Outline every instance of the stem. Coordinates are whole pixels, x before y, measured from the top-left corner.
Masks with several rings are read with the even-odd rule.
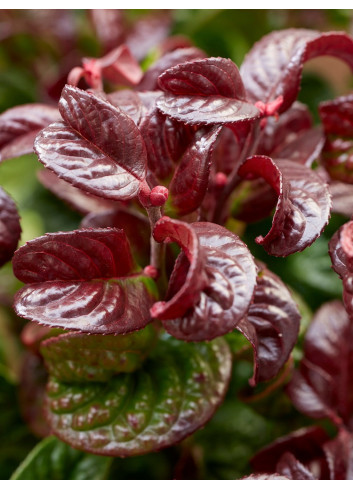
[[[159,288],[161,291],[165,291],[168,283],[167,279],[165,263],[166,255],[166,245],[163,243],[158,243],[154,238],[152,232],[154,227],[156,223],[162,216],[161,207],[150,207],[146,208],[150,223],[151,231],[151,236],[150,240],[151,248],[150,261],[150,265],[156,268],[159,272],[158,283]]]

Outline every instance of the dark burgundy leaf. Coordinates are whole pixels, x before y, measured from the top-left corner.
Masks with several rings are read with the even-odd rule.
[[[344,33],[334,32],[322,33],[305,29],[286,29],[288,30],[275,31],[264,37],[253,47],[246,57],[241,67],[240,72],[247,90],[248,99],[253,102],[260,101],[267,103],[282,95],[284,100],[278,112],[285,112],[295,100],[299,90],[303,64],[307,61],[318,56],[327,55],[336,57],[346,62],[353,68],[353,39]]]
[[[140,98],[137,93],[131,90],[125,89],[127,90],[121,90],[108,94],[107,97],[110,103],[116,107],[124,111],[135,123],[137,125],[139,124],[142,114],[142,103]]]
[[[342,304],[338,300],[323,305],[315,315],[305,338],[304,351],[304,357],[301,363],[299,371],[296,371],[288,388],[288,392],[295,406],[305,414],[314,418],[328,417],[335,423],[339,425],[344,423],[352,429],[353,400],[350,387],[352,382],[353,368],[352,354],[353,342],[353,330],[348,316]]]
[[[83,191],[55,175],[51,170],[44,169],[39,171],[37,175],[40,182],[49,190],[59,198],[64,201],[81,214],[87,214],[93,212],[101,212],[109,210],[119,205],[119,204],[113,201],[101,198]]]
[[[277,472],[291,480],[317,480],[309,470],[290,453],[288,452],[282,456],[277,465]]]
[[[53,122],[60,119],[60,115],[57,109],[51,106],[43,104],[28,104],[12,108],[0,115],[0,160],[5,160],[17,157],[29,153],[33,153],[33,144],[38,132]]]
[[[254,105],[238,100],[217,95],[205,97],[195,96],[177,96],[170,94],[166,94],[157,101],[157,106],[162,112],[170,117],[186,124],[199,124],[208,125],[212,124],[235,125],[256,120],[260,117],[260,112]]]
[[[16,205],[6,192],[0,186],[0,266],[10,260],[17,247],[18,242],[21,234],[20,218],[16,208]]]
[[[245,100],[245,89],[237,67],[230,59],[222,58],[207,58],[205,59],[195,60],[183,63],[166,70],[158,79],[159,87],[164,91],[177,95],[206,96],[219,95],[230,98]]]
[[[38,135],[35,142],[35,150],[41,162],[60,177],[81,189],[102,197],[118,200],[126,200],[138,195],[140,182],[145,179],[147,158],[145,145],[138,129],[132,119],[119,109],[91,94],[66,84],[59,103],[59,110],[65,122],[54,123]]]
[[[152,317],[164,320],[178,318],[180,317],[199,300],[201,291],[205,285],[207,280],[203,269],[204,263],[203,253],[200,249],[200,245],[199,240],[193,226],[184,222],[171,219],[168,217],[162,217],[156,224],[153,231],[153,236],[157,242],[170,241],[176,242],[183,250],[183,262],[181,266],[182,270],[180,277],[174,274],[171,279],[171,284],[175,283],[175,286],[171,285],[169,287],[173,287],[173,294],[169,292],[166,302],[158,302],[154,304],[151,310]]]
[[[123,229],[128,239],[134,257],[142,268],[143,267],[149,265],[150,251],[150,225],[148,219],[141,214],[133,211],[133,210],[121,208],[98,213],[91,213],[84,218],[81,224],[81,228],[116,228]]]
[[[243,140],[240,138],[238,139],[236,134],[229,127],[223,127],[216,141],[212,155],[212,167],[214,168],[214,172],[221,172],[227,175],[229,175],[238,162],[241,154]]]
[[[269,184],[261,179],[257,179],[250,181],[244,181],[240,183],[233,195],[234,198],[231,211],[234,218],[249,223],[258,221],[270,215],[271,211],[275,208],[277,200],[277,195],[275,190],[269,186]]]
[[[340,430],[338,435],[335,439],[328,442],[323,446],[326,456],[327,462],[329,467],[331,480],[353,480],[353,438],[352,434],[343,429]]]
[[[286,159],[303,165],[310,168],[312,164],[320,154],[324,144],[324,136],[321,128],[315,127],[301,132],[296,139],[272,152],[271,157],[278,159]]]
[[[143,118],[140,126],[140,130],[146,146],[148,158],[148,167],[156,176],[162,180],[170,176],[175,164],[182,155],[191,141],[194,133],[194,130],[187,126],[172,119],[168,118],[155,108]]]
[[[331,203],[328,187],[314,171],[290,160],[273,160],[266,156],[254,156],[247,159],[240,168],[238,174],[242,177],[247,178],[262,177],[277,192],[278,200],[271,229],[265,237],[260,236],[256,239],[257,243],[263,245],[267,252],[275,256],[286,256],[292,253],[303,250],[319,237],[329,218]]]
[[[339,180],[353,184],[353,175],[352,171],[353,159],[352,153],[353,149],[353,94],[336,98],[335,100],[322,103],[319,107],[320,116],[323,124],[326,136],[326,142],[322,156],[322,160],[328,172],[333,179]]]
[[[296,342],[299,333],[300,319],[298,308],[289,291],[282,281],[262,264],[258,263],[259,267],[254,297],[246,317],[241,320],[237,327],[250,341],[254,349],[254,375],[250,382],[252,386],[261,381],[266,381],[276,376],[287,360]]]
[[[203,256],[203,271],[206,280],[203,284],[199,293],[199,299],[190,304],[183,312],[177,310],[174,317],[154,314],[162,320],[165,328],[172,336],[188,341],[198,341],[209,340],[232,331],[247,311],[253,295],[256,277],[255,265],[252,257],[245,244],[235,235],[224,228],[215,224],[202,222],[189,225],[198,238]],[[177,259],[169,284],[168,295],[169,301],[174,301],[177,296],[180,285],[186,283],[187,263],[186,250]],[[201,284],[201,276],[198,283]]]
[[[156,298],[155,282],[148,277],[139,274],[133,261],[125,234],[121,229],[93,229],[49,234],[31,241],[19,249],[13,260],[14,272],[18,279],[29,284],[18,292],[15,298],[15,307],[18,315],[48,326],[54,326],[93,333],[108,334],[119,334],[143,328],[150,320],[149,310]]]
[[[194,139],[184,154],[175,172],[169,187],[172,205],[179,215],[189,214],[198,208],[201,204],[205,196],[208,186],[213,147],[220,132],[221,128],[216,127],[208,129],[199,129]]]
[[[146,72],[141,82],[138,86],[138,90],[142,91],[149,90],[159,90],[158,78],[164,71],[172,67],[185,62],[206,57],[206,54],[201,50],[195,47],[191,47],[189,48],[183,48],[175,50],[166,54],[156,61]]]

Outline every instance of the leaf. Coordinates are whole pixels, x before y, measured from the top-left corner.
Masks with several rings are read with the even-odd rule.
[[[352,166],[353,160],[352,151],[353,153],[353,94],[339,97],[332,101],[328,101],[320,104],[319,109],[320,117],[324,127],[326,137],[326,141],[322,155],[322,161],[327,171],[334,180],[338,180],[352,184],[353,180]]]
[[[107,98],[110,103],[116,107],[122,110],[138,125],[142,116],[142,112],[143,108],[142,106],[142,102],[139,96],[135,91],[126,89],[124,90],[119,90],[111,93],[107,95]]]
[[[155,90],[159,89],[158,79],[161,74],[166,70],[181,63],[206,57],[206,54],[201,50],[195,47],[190,47],[188,48],[181,48],[167,53],[157,60],[145,73],[142,80],[137,88],[141,91],[150,90]]]
[[[2,161],[20,156],[29,153],[33,153],[33,145],[35,138],[39,131],[55,121],[60,119],[60,114],[56,108],[45,104],[27,104],[12,108],[4,112],[0,117],[0,161]]]
[[[64,443],[53,436],[51,436],[39,442],[17,469],[12,476],[10,480],[101,480],[106,478],[111,463],[111,459],[81,452]]]
[[[98,63],[101,68],[103,77],[113,83],[123,85],[134,86],[139,83],[143,75],[143,73],[138,63],[126,45],[122,44],[111,51],[104,56],[94,61]],[[84,64],[90,62],[90,58],[84,58]]]
[[[311,168],[312,163],[320,156],[324,143],[324,137],[321,128],[315,127],[301,132],[296,139],[284,146],[274,151],[271,156],[277,159],[286,159],[303,165],[309,168]]]
[[[17,247],[18,242],[21,234],[20,218],[16,208],[16,205],[6,192],[0,186],[0,266],[1,266],[10,260]]]
[[[235,125],[254,121],[260,117],[260,112],[255,106],[237,99],[233,99],[217,95],[204,97],[198,96],[176,96],[172,94],[166,94],[157,100],[157,106],[164,114],[178,121],[188,124],[198,124],[209,125],[214,124],[231,125]]]
[[[256,43],[247,55],[240,69],[240,73],[247,91],[248,100],[253,102],[260,101],[267,103],[283,95],[283,102],[278,112],[284,112],[290,107],[297,97],[304,63],[313,58],[324,55],[336,57],[344,61],[353,69],[353,40],[346,33],[332,32],[321,33],[316,31],[304,29],[289,29],[272,32]]]
[[[108,334],[119,334],[143,328],[150,320],[149,310],[156,297],[155,285],[153,280],[136,272],[136,267],[133,262],[126,237],[122,230],[114,229],[93,229],[49,234],[31,241],[19,249],[13,260],[14,273],[18,279],[28,284],[18,292],[15,298],[15,307],[18,315],[48,326],[53,326],[93,333]]]
[[[109,382],[114,375],[123,372],[130,373],[140,368],[145,358],[154,345],[157,336],[154,327],[150,325],[135,333],[115,336],[89,335],[79,332],[69,333],[44,340],[41,345],[40,351],[44,358],[49,374],[63,382],[73,383],[92,382]]]
[[[112,208],[117,204],[113,201],[101,198],[83,191],[75,187],[61,178],[51,171],[44,168],[37,173],[38,179],[42,184],[45,187],[60,199],[67,203],[75,210],[84,215],[93,212],[101,212]]]
[[[299,331],[300,319],[298,308],[289,291],[280,279],[263,265],[258,263],[260,269],[257,276],[254,298],[245,317],[238,323],[237,327],[250,341],[254,349],[254,374],[250,382],[253,386],[260,382],[269,380],[277,375],[287,360],[296,343]]]
[[[309,470],[290,453],[287,452],[283,454],[277,465],[277,472],[291,480],[317,480]]]
[[[106,383],[91,382],[71,385],[52,378],[48,385],[47,416],[54,433],[72,446],[98,454],[117,456],[131,456],[158,450],[177,443],[204,425],[212,416],[223,399],[227,386],[231,369],[231,356],[225,341],[221,339],[205,344],[186,344],[169,337],[164,336],[144,364],[143,368],[131,374],[119,374]]]
[[[294,404],[301,412],[313,418],[319,418],[328,417],[339,426],[343,424],[352,427],[353,403],[350,394],[351,379],[353,370],[352,355],[352,347],[353,343],[351,323],[343,306],[338,300],[323,305],[315,315],[305,337],[304,350],[304,357],[300,365],[300,369],[296,371],[288,388],[288,393]]]
[[[57,336],[65,332],[65,330],[58,328],[52,328],[45,326],[39,324],[34,322],[28,322],[24,327],[21,333],[21,340],[24,346],[30,351],[36,355],[40,357],[40,344],[45,340],[54,336]]]
[[[353,439],[352,434],[343,429],[342,428],[335,439],[328,442],[324,445],[324,449],[327,461],[330,471],[330,480],[353,480]]]
[[[194,60],[179,64],[167,70],[161,74],[158,80],[159,86],[162,90],[177,95],[208,96],[217,95],[242,100],[246,99],[244,86],[237,67],[230,59],[213,57],[198,60]]]
[[[353,191],[352,185],[343,182],[335,181],[331,181],[329,184],[329,189],[332,199],[332,212],[340,214],[348,218],[352,217],[353,213]]]
[[[255,265],[252,257],[245,244],[234,234],[222,227],[215,224],[202,222],[189,225],[198,238],[202,252],[203,269],[206,276],[206,280],[201,289],[200,297],[183,312],[177,310],[175,317],[156,315],[154,316],[163,319],[163,324],[167,332],[180,339],[188,341],[200,341],[209,340],[232,331],[240,320],[246,313],[252,299],[256,276]],[[178,294],[179,284],[186,284],[186,251],[178,257],[169,283],[168,296],[173,301]]]
[[[175,172],[169,187],[172,207],[177,210],[178,215],[183,215],[188,214],[196,210],[201,205],[206,193],[209,181],[210,165],[211,165],[213,148],[220,131],[219,127],[207,129],[199,129],[193,141],[184,154]]]
[[[250,480],[248,481],[257,480],[290,480],[286,477],[276,473],[274,474],[253,474],[249,476],[243,478],[240,480]]]
[[[328,187],[314,171],[290,160],[273,160],[266,156],[254,156],[247,159],[238,171],[239,176],[246,178],[262,177],[277,192],[278,200],[271,228],[265,237],[260,236],[256,239],[257,243],[262,245],[269,254],[276,256],[284,256],[303,250],[319,237],[329,218],[331,203]]]
[[[52,124],[38,135],[35,142],[35,151],[40,161],[60,177],[77,187],[98,196],[115,200],[126,200],[135,197],[139,191],[140,182],[145,179],[147,158],[144,142],[134,122],[122,111],[94,95],[66,84],[59,102],[59,109],[64,121]]]

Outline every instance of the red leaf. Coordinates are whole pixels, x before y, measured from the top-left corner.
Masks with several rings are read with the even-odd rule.
[[[309,60],[318,56],[327,55],[336,57],[346,62],[353,68],[353,39],[345,33],[329,32],[321,33],[316,31],[301,29],[286,29],[288,30],[275,31],[264,37],[253,47],[246,57],[241,67],[240,72],[247,90],[248,100],[253,102],[260,101],[267,103],[283,95],[284,101],[278,112],[284,112],[290,107],[297,97],[304,63]]]
[[[145,178],[147,157],[144,142],[134,122],[123,112],[97,97],[74,87],[66,85],[59,103],[59,110],[65,122],[52,124],[38,135],[35,142],[35,150],[41,162],[60,177],[81,189],[103,197],[115,200],[126,200],[136,196],[139,191],[139,184]]]
[[[15,203],[13,201],[5,191],[0,186],[0,266],[10,260],[17,247],[18,242],[21,234],[20,218],[17,211]]]
[[[143,108],[141,100],[137,92],[131,90],[125,89],[127,90],[119,90],[115,92],[108,94],[107,98],[111,104],[118,108],[122,110],[138,125],[142,116],[142,112]]]
[[[120,45],[107,54],[103,57],[97,60],[102,70],[103,77],[110,81],[110,82],[123,85],[134,86],[138,84],[143,76],[143,72],[138,63],[126,45]]]
[[[277,465],[277,472],[291,480],[317,480],[309,470],[290,453],[287,452],[282,456]]]
[[[342,429],[334,440],[327,442],[324,446],[327,461],[330,471],[330,480],[353,480],[353,438],[352,434],[343,429]]]
[[[328,187],[314,171],[290,160],[273,160],[266,156],[254,156],[247,159],[240,168],[238,174],[244,178],[262,177],[277,192],[278,200],[271,228],[265,237],[260,236],[256,239],[257,243],[263,245],[267,252],[275,256],[286,256],[297,251],[303,250],[319,237],[329,218],[331,203]]]

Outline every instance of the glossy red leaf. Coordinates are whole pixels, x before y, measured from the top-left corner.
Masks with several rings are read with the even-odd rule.
[[[170,94],[166,94],[157,100],[157,107],[165,114],[170,117],[186,124],[197,124],[208,125],[212,124],[235,125],[256,120],[260,117],[260,112],[255,106],[237,99],[233,99],[217,95],[205,97],[197,96],[177,96]]]
[[[209,340],[232,331],[247,311],[252,299],[256,276],[255,266],[252,256],[244,243],[234,234],[222,227],[212,223],[203,222],[190,224],[192,229],[198,238],[203,255],[203,269],[206,279],[199,294],[199,299],[194,301],[183,314],[180,310],[175,317],[160,317],[167,332],[176,337],[188,341],[200,341]],[[177,297],[180,284],[186,283],[187,262],[185,254],[181,254],[176,262],[169,284],[168,295],[173,300]]]
[[[315,127],[301,132],[296,139],[277,149],[272,152],[271,157],[277,159],[286,159],[303,165],[310,168],[312,164],[318,157],[320,155],[325,141],[323,132],[320,127]]]
[[[195,135],[194,139],[184,154],[175,172],[169,187],[172,207],[177,211],[178,215],[183,215],[188,214],[196,210],[201,204],[205,196],[209,182],[210,167],[212,160],[212,153],[214,145],[221,129],[222,128],[217,127],[208,129],[199,129]]]
[[[245,100],[245,89],[237,67],[230,59],[222,58],[206,58],[204,59],[191,61],[180,64],[169,69],[162,73],[158,80],[160,88],[164,91],[177,95],[206,96],[219,95],[230,98]]]
[[[115,92],[108,94],[107,97],[108,101],[113,105],[124,111],[135,123],[137,126],[141,120],[143,107],[142,102],[137,92],[131,90],[125,89],[127,90],[119,90]]]
[[[330,480],[353,480],[353,437],[351,433],[343,429],[342,428],[336,438],[328,442],[324,445],[324,449],[330,472]]]
[[[103,57],[97,60],[101,68],[103,77],[113,83],[124,85],[133,86],[137,85],[140,81],[143,75],[142,70],[130,50],[126,45],[120,45],[108,53]]]
[[[303,413],[314,418],[328,417],[339,426],[343,423],[352,429],[353,401],[350,393],[353,371],[352,351],[353,345],[353,329],[349,318],[342,304],[337,301],[323,304],[315,315],[305,337],[304,350],[304,357],[300,365],[300,369],[296,371],[288,388],[288,392],[295,406]]]
[[[117,229],[79,230],[78,231],[49,234],[31,241],[19,249],[13,260],[14,273],[18,279],[28,284],[18,292],[15,298],[15,308],[18,315],[48,326],[55,326],[73,330],[77,329],[90,333],[119,334],[143,328],[150,320],[149,310],[157,296],[153,280],[137,273],[131,256],[128,242],[123,231]]]
[[[27,104],[9,109],[0,116],[0,160],[5,160],[17,157],[29,153],[33,153],[33,144],[38,132],[53,122],[60,119],[60,114],[56,108],[45,104]]]
[[[353,159],[352,153],[353,147],[353,94],[339,97],[334,100],[326,102],[320,104],[319,111],[326,135],[326,141],[322,157],[322,161],[331,177],[344,182],[353,183],[353,171],[352,173]]]
[[[353,39],[345,33],[333,32],[320,33],[316,31],[304,29],[286,29],[288,30],[275,31],[269,34],[256,43],[246,57],[241,67],[240,72],[246,87],[248,99],[253,102],[260,101],[267,103],[282,95],[284,100],[278,112],[284,112],[290,107],[297,97],[304,63],[313,58],[324,55],[334,56],[346,62],[353,68]]]
[[[0,266],[10,260],[17,247],[18,242],[21,234],[20,218],[15,204],[8,194],[0,186]]]
[[[52,193],[65,202],[75,210],[84,215],[93,212],[102,212],[113,208],[119,205],[119,204],[111,200],[101,198],[83,191],[67,182],[51,171],[46,169],[43,169],[38,172],[37,176],[42,185],[52,192]]]
[[[91,94],[66,84],[59,103],[59,109],[64,121],[52,124],[38,135],[35,142],[35,151],[43,164],[65,180],[81,189],[102,197],[118,200],[130,199],[138,194],[140,182],[145,179],[147,157],[144,142],[134,122],[122,111],[99,98]]]
[[[276,472],[277,472],[291,480],[317,480],[311,472],[300,462],[290,453],[287,452],[282,456],[277,465]]]
[[[286,477],[276,473],[274,474],[269,474],[263,473],[265,474],[253,474],[249,476],[245,477],[239,480],[245,481],[250,480],[248,481],[263,480],[291,480]]]
[[[292,253],[303,250],[319,237],[329,218],[331,203],[328,187],[314,171],[290,160],[273,160],[266,156],[254,156],[247,159],[237,173],[244,178],[262,177],[274,189],[278,196],[278,200],[271,228],[265,237],[260,236],[256,239],[257,243],[262,245],[268,253],[277,256],[286,256]]]
[[[159,90],[158,78],[164,71],[172,67],[185,62],[206,57],[206,54],[201,50],[195,47],[191,47],[189,48],[181,48],[167,53],[160,58],[146,71],[142,80],[138,87],[139,91],[152,90]]]
[[[236,327],[250,340],[254,349],[254,375],[250,382],[253,386],[259,382],[268,380],[276,376],[287,360],[297,340],[300,323],[300,316],[298,308],[289,291],[279,277],[270,271],[262,264],[258,263],[259,267],[254,297],[247,314]]]

